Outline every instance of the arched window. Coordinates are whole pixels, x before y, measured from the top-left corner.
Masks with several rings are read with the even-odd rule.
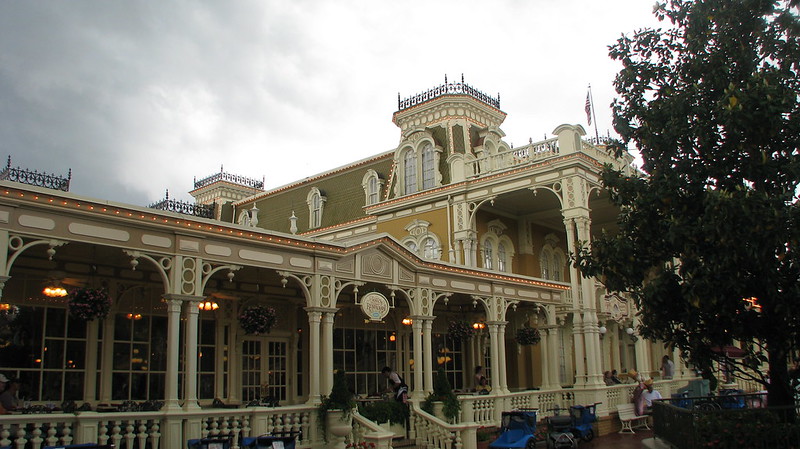
[[[550,279],[550,269],[551,265],[550,258],[550,252],[549,248],[543,248],[540,258],[541,272],[542,278],[546,279]]]
[[[414,219],[405,228],[409,235],[403,238],[402,244],[410,251],[421,257],[426,259],[439,260],[442,252],[440,242],[438,236],[429,230],[430,222],[418,219]]]
[[[514,246],[512,241],[505,233],[507,227],[500,219],[496,219],[487,223],[488,231],[481,239],[481,243],[483,250],[483,266],[487,269],[495,269],[502,272],[510,272],[512,269],[511,261],[514,254]]]
[[[422,153],[422,159],[423,189],[429,189],[435,187],[435,167],[434,150],[431,144],[429,143],[424,146]]]
[[[557,281],[561,281],[562,277],[563,263],[560,255],[556,252],[553,256],[552,279]]]
[[[409,194],[417,191],[417,180],[416,153],[410,149],[404,155],[404,173],[405,179],[404,188],[405,186],[404,194]]]
[[[544,238],[545,242],[540,254],[540,261],[542,278],[557,281],[561,281],[565,280],[564,269],[566,259],[566,255],[562,249],[557,246],[559,241],[555,234],[549,234]]]
[[[485,240],[483,245],[484,253],[484,268],[489,269],[493,269],[493,249],[491,240]]]
[[[394,195],[399,196],[407,195],[437,187],[442,181],[442,175],[439,171],[439,166],[442,149],[436,146],[430,134],[426,132],[424,137],[418,137],[402,144],[396,151],[394,173],[397,177],[396,182],[392,181],[394,188]]]
[[[430,237],[425,237],[423,245],[423,257],[427,259],[432,259],[437,258],[437,244],[435,240]]]
[[[312,188],[307,197],[307,202],[309,209],[309,228],[312,229],[320,227],[322,223],[322,218],[324,206],[326,199],[316,187]]]
[[[383,182],[374,170],[371,169],[367,171],[362,180],[362,184],[365,194],[365,202],[366,206],[377,204],[380,200],[380,190]]]

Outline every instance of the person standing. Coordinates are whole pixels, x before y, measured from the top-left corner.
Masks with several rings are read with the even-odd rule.
[[[488,394],[491,390],[491,388],[488,384],[488,380],[484,374],[484,370],[482,366],[476,366],[474,378],[475,378],[475,391],[479,394]]]
[[[408,391],[408,386],[399,374],[394,371],[391,367],[385,366],[381,372],[392,384],[391,388],[394,392],[396,400],[405,404],[407,403]]]

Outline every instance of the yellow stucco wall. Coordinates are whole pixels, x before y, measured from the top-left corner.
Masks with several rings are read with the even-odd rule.
[[[430,223],[428,230],[429,234],[434,234],[439,241],[442,248],[442,259],[445,260],[447,255],[448,242],[447,237],[448,230],[447,221],[447,212],[446,208],[433,210],[405,216],[399,218],[378,222],[377,229],[377,233],[387,233],[400,240],[410,235],[405,227],[411,223],[415,219],[426,221]]]

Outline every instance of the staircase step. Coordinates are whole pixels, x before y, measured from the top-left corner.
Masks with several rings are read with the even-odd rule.
[[[416,443],[415,440],[411,439],[403,438],[399,438],[397,439],[393,439],[392,442],[392,447],[395,448],[412,448],[416,447]]]

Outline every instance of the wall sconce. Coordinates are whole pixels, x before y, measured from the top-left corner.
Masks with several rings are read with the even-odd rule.
[[[199,309],[203,311],[213,311],[218,309],[219,307],[218,303],[214,301],[210,300],[205,300],[207,301],[203,301],[198,304]]]
[[[484,322],[480,321],[472,324],[472,326],[475,330],[479,331],[485,329],[486,325]]]
[[[413,324],[413,320],[411,318],[407,317],[400,322],[404,325],[409,326]]]
[[[127,319],[132,320],[138,320],[142,319],[142,314],[138,313],[128,313],[126,316]]]
[[[600,337],[602,340],[607,332],[607,328],[603,325],[604,326],[600,326],[598,330],[600,335]]]
[[[396,336],[395,334],[391,334],[389,337],[389,341],[391,342],[395,342],[396,340]]]
[[[638,338],[636,334],[635,335],[635,331],[632,327],[628,327],[627,329],[626,327],[626,332],[630,337],[633,342],[639,341],[638,340]]]

